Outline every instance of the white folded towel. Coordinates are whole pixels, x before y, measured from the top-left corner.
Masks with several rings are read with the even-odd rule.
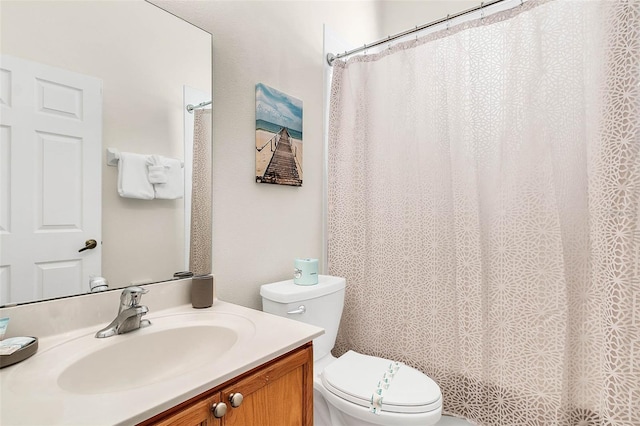
[[[150,183],[155,184],[159,184],[166,183],[167,177],[166,170],[164,166],[148,166],[148,178]]]
[[[161,164],[165,167],[166,173],[166,183],[157,183],[153,185],[155,192],[155,198],[160,199],[178,199],[183,198],[184,190],[184,176],[181,160],[160,156]]]
[[[147,172],[146,155],[124,152],[120,152],[118,164],[118,192],[121,197],[142,199],[149,200],[154,198],[154,190],[153,185],[149,182]]]
[[[162,164],[161,156],[155,154],[148,156],[147,160],[148,172],[148,179],[151,184],[163,183],[167,183],[167,167]]]

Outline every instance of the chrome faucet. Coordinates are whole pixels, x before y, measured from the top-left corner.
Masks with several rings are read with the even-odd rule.
[[[149,291],[137,286],[132,286],[124,289],[121,294],[118,315],[110,324],[96,333],[96,338],[103,338],[112,336],[116,334],[123,334],[152,324],[149,320],[141,320],[141,317],[148,312],[148,306],[139,305],[142,295]]]

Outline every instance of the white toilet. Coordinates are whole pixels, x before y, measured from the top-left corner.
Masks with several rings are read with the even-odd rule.
[[[260,292],[265,312],[297,320],[324,328],[326,333],[314,340],[314,426],[353,426],[382,425],[386,426],[433,425],[441,418],[442,398],[439,386],[430,378],[414,368],[386,359],[364,355],[350,351],[336,359],[330,352],[334,345],[344,304],[345,278],[319,275],[319,284],[307,286],[295,285],[292,280],[263,285]]]

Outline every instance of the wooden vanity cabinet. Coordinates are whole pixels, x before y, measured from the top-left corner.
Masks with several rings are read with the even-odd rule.
[[[252,370],[141,423],[140,426],[158,425],[165,426],[313,426],[313,344],[309,343],[301,347]],[[218,419],[213,415],[212,406],[221,402],[226,404],[226,413]],[[232,401],[236,405],[241,400],[237,407],[233,407]]]
[[[214,418],[211,409],[212,405],[219,402],[220,398],[219,394],[193,402],[178,411],[168,415],[150,423],[144,422],[141,424],[146,424],[160,426],[206,426],[219,425],[219,419]]]

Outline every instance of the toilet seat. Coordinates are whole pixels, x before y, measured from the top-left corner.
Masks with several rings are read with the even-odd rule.
[[[382,386],[382,412],[411,414],[432,412],[441,409],[442,401],[440,388],[432,379],[412,367],[401,365],[391,377],[388,373],[389,366],[395,364],[391,361],[383,358],[364,355],[353,351],[349,351],[336,360],[325,367],[321,374],[322,383],[327,390],[336,396],[359,406],[367,408],[371,407],[372,395],[379,389],[379,385],[386,373],[390,381],[387,389]]]

